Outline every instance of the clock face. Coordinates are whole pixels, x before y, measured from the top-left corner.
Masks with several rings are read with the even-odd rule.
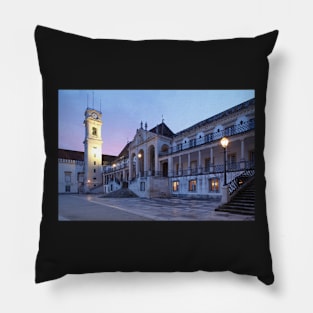
[[[95,120],[96,119],[98,118],[97,114],[94,112],[93,111],[92,116]]]

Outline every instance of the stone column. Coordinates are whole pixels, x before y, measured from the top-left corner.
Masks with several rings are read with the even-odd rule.
[[[158,176],[159,174],[159,167],[158,152],[158,145],[156,141],[155,148],[155,175]]]
[[[147,160],[148,162],[147,152],[147,148],[145,145],[144,153],[144,157],[143,155],[144,159],[144,165],[143,167],[145,168],[143,168],[144,174],[142,175],[146,176],[147,174],[148,168],[148,164]]]
[[[183,156],[179,155],[179,160],[178,175],[181,176],[182,174],[182,162],[181,157]]]
[[[190,153],[188,153],[188,157],[187,168],[187,174],[190,175]]]
[[[227,184],[226,186],[222,186],[222,198],[221,203],[224,204],[229,202],[230,200],[229,189]]]
[[[130,153],[129,160],[128,168],[129,172],[129,180],[133,179],[132,178],[132,174],[133,162],[131,154]]]
[[[244,151],[245,148],[244,139],[241,139],[241,154],[240,165],[240,169],[244,169],[245,168],[245,164]]]
[[[136,158],[136,177],[140,176],[139,175],[139,164],[140,160],[138,156],[138,152],[137,151]]]
[[[171,177],[173,176],[173,158],[174,157],[170,156],[168,158],[168,176]]]
[[[201,150],[199,150],[198,153],[198,173],[199,175],[202,171],[202,167],[201,154]]]
[[[209,164],[210,168],[210,172],[213,172],[214,170],[214,160],[213,149],[211,146],[210,151],[210,166]]]

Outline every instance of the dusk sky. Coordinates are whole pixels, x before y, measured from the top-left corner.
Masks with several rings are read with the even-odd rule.
[[[148,130],[162,122],[162,115],[167,126],[175,133],[203,120],[254,97],[254,90],[93,90],[59,90],[59,148],[78,151],[84,151],[84,113],[87,106],[99,110],[101,101],[102,121],[102,141],[103,139],[102,154],[118,155],[125,145],[134,138],[136,131],[140,126],[141,121],[148,123]]]

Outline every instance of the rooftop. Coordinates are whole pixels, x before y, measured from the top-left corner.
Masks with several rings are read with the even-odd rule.
[[[178,136],[186,132],[188,132],[201,127],[205,125],[213,122],[220,119],[239,111],[245,108],[255,105],[255,98],[253,98],[249,100],[244,102],[224,111],[204,120],[201,121],[187,128],[182,130],[175,134],[175,136]]]
[[[58,158],[61,159],[67,159],[71,160],[84,161],[84,152],[80,151],[76,151],[63,149],[58,149]],[[107,155],[102,155],[102,162],[112,162],[116,157],[117,156]]]

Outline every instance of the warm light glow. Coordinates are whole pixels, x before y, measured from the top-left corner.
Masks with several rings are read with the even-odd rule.
[[[229,140],[225,137],[223,137],[220,142],[223,148],[226,148],[228,146]]]
[[[88,180],[88,183],[90,183],[90,180]]]
[[[116,166],[116,164],[113,164],[113,168],[117,167]]]
[[[142,154],[140,152],[138,155],[138,158],[141,158],[142,156]]]

